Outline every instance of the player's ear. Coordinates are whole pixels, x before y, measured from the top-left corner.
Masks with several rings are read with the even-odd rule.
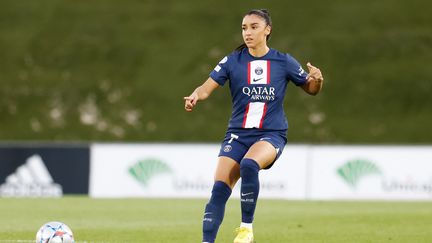
[[[265,29],[265,32],[266,36],[270,35],[271,31],[271,26],[269,25],[267,25]]]

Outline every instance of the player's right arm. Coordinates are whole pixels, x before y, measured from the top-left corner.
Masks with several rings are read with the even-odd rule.
[[[188,112],[192,112],[194,107],[197,103],[198,101],[207,99],[211,94],[219,85],[216,81],[209,77],[202,85],[198,87],[193,91],[191,95],[184,97],[185,103],[185,110]]]

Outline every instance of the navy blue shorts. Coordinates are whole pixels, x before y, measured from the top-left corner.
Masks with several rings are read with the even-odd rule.
[[[225,156],[230,158],[234,160],[238,163],[242,160],[244,156],[252,145],[259,141],[267,141],[275,147],[277,154],[275,159],[272,164],[263,169],[269,169],[273,164],[280,156],[287,142],[286,131],[282,130],[270,131],[266,130],[254,129],[229,129],[221,145],[219,156]]]

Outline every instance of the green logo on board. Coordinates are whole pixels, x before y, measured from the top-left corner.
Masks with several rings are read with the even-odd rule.
[[[352,188],[356,188],[360,180],[361,179],[366,176],[377,174],[381,174],[381,172],[379,168],[373,163],[369,161],[365,160],[357,159],[359,160],[353,160],[349,161],[337,169],[337,171],[338,175],[342,177],[346,183],[352,187]]]
[[[151,158],[151,159],[140,160],[128,169],[129,174],[130,174],[138,181],[143,185],[148,186],[149,181],[156,176],[162,174],[171,173],[172,169],[165,163],[157,159],[155,159]]]

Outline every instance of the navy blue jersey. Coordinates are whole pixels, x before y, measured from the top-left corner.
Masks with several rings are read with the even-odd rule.
[[[212,72],[210,73],[210,77],[222,86],[229,80],[233,108],[228,128],[255,128],[271,130],[287,130],[288,124],[283,107],[283,102],[285,95],[288,82],[291,81],[298,86],[307,83],[307,74],[296,60],[288,54],[282,53],[272,48],[266,55],[258,58],[251,55],[246,47],[240,51],[235,51],[222,59]]]

